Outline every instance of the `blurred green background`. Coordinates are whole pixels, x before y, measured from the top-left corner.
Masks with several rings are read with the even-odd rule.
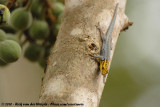
[[[160,107],[160,47],[160,26],[159,22],[160,16],[159,12],[160,8],[159,3],[160,5],[160,0],[128,0],[126,8],[126,13],[130,20],[135,24],[126,31],[127,32],[122,32],[119,37],[115,51],[110,71],[104,90],[101,101],[100,107]],[[12,103],[19,102],[37,102],[39,97],[40,90],[41,84],[41,79],[43,75],[43,70],[37,63],[33,63],[23,58],[23,55],[18,62],[11,64],[6,67],[0,67],[0,102],[14,102]]]

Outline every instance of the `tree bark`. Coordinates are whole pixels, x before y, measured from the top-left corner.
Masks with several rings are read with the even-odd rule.
[[[131,24],[128,19],[124,12],[126,3],[126,0],[65,0],[65,9],[63,18],[59,33],[58,34],[56,42],[53,48],[49,58],[45,76],[44,77],[42,85],[40,99],[38,100],[42,103],[43,102],[50,104],[52,102],[55,104],[83,104],[83,107],[98,107],[101,97],[103,89],[105,84],[103,81],[103,77],[98,70],[98,63],[88,55],[91,54],[99,55],[101,48],[102,42],[101,37],[99,31],[95,26],[99,24],[103,31],[106,32],[108,28],[113,15],[114,10],[117,3],[119,3],[119,7],[115,25],[114,30],[112,34],[112,42],[113,46],[111,52],[111,60],[113,55],[115,47],[120,31],[126,28]],[[76,105],[74,106],[71,107],[77,107]]]

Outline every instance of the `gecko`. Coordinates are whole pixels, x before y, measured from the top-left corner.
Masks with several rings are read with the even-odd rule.
[[[102,40],[102,47],[101,49],[100,56],[92,56],[101,60],[99,62],[100,64],[100,71],[102,75],[106,75],[109,71],[109,67],[110,55],[110,50],[112,50],[112,34],[114,27],[117,14],[118,7],[118,3],[117,2],[114,12],[113,17],[111,21],[108,29],[106,33],[103,33],[101,29],[99,28],[101,27],[96,27],[99,29]]]

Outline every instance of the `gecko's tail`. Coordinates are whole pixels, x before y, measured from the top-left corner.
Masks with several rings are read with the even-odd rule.
[[[108,29],[106,34],[107,36],[106,35],[107,39],[107,41],[110,37],[111,35],[112,37],[112,34],[114,27],[116,19],[118,8],[119,3],[117,3],[114,11],[113,17],[111,21]]]

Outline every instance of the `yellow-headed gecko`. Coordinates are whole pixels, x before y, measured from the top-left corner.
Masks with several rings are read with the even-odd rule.
[[[102,41],[103,43],[102,44],[101,53],[100,51],[100,56],[94,56],[95,58],[99,58],[100,60],[100,71],[102,75],[104,75],[108,73],[109,72],[109,68],[110,54],[110,50],[112,50],[112,34],[114,27],[117,14],[118,6],[118,4],[117,4],[114,11],[113,17],[111,21],[108,29],[106,33],[104,34],[100,28],[98,26],[99,31],[100,30]]]

